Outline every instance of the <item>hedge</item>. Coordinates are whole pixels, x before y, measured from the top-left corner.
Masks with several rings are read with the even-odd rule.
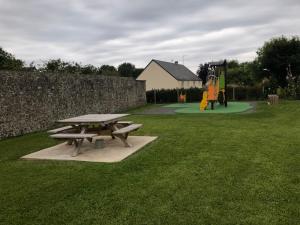
[[[155,90],[147,91],[146,95],[147,97],[147,102],[150,103],[154,103],[155,101],[155,95],[156,97],[156,103],[171,103],[178,102],[178,97],[182,92],[182,94],[186,94],[186,101],[189,102],[198,102],[202,101],[203,89],[196,88],[192,88],[190,89],[178,89],[164,90],[166,89],[159,90]],[[267,94],[267,93],[263,94],[262,92],[262,88],[260,87],[236,87],[235,90],[235,98],[234,100],[244,101],[251,100],[262,100],[266,98]],[[233,90],[232,86],[227,88],[227,93],[228,101],[232,101],[233,99]]]
[[[156,97],[156,103],[169,103],[178,102],[178,98],[181,93],[184,94],[186,94],[186,101],[189,102],[196,102],[202,99],[202,96],[203,90],[198,88],[192,88],[190,89],[176,89],[164,90],[166,89],[159,90],[155,90],[147,91],[146,95],[147,97],[147,102],[150,103],[154,103],[155,101],[155,95]]]

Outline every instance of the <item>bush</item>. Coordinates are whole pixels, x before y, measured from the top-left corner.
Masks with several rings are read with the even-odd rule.
[[[154,103],[155,101],[155,97],[154,97],[156,94],[156,103],[171,103],[178,102],[178,98],[181,93],[186,95],[186,101],[189,102],[198,102],[202,101],[203,89],[196,88],[192,88],[190,89],[178,89],[164,90],[166,89],[159,90],[155,90],[147,91],[146,95],[147,97],[147,102],[150,103]],[[241,101],[256,100],[262,100],[266,99],[267,93],[264,94],[262,91],[262,87],[258,86],[254,87],[236,87],[235,90],[235,100]],[[233,88],[231,87],[227,87],[227,95],[228,101],[232,101],[233,99]]]
[[[171,103],[178,102],[178,98],[181,93],[186,95],[186,102],[197,102],[201,101],[203,92],[203,90],[198,88],[191,88],[189,89],[172,89],[168,90],[164,89],[160,90],[155,90],[147,91],[146,95],[147,97],[147,102],[150,103],[154,103],[155,101],[155,95],[156,97],[156,103]]]
[[[261,100],[265,99],[267,94],[262,92],[262,87],[258,86],[254,87],[236,87],[235,90],[235,100]],[[227,95],[228,101],[232,101],[233,99],[233,88],[231,87],[227,87]]]

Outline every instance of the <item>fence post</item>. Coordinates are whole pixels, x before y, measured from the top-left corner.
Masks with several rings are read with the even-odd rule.
[[[235,101],[235,87],[233,87],[233,101]]]

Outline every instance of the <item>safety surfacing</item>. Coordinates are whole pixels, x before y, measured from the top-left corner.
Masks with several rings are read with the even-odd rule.
[[[171,108],[174,108],[175,112],[178,113],[235,113],[244,112],[248,110],[252,109],[253,106],[250,103],[246,102],[228,102],[228,103],[227,107],[218,103],[214,104],[214,109],[212,110],[209,104],[206,110],[202,111],[200,110],[199,103],[180,103],[170,104],[163,107]]]

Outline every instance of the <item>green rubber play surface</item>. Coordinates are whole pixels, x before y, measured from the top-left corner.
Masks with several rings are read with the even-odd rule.
[[[177,113],[234,113],[243,112],[248,110],[252,108],[251,104],[246,102],[228,102],[228,104],[227,108],[217,103],[218,104],[215,104],[214,110],[211,110],[210,107],[210,103],[206,111],[200,111],[199,107],[199,103],[180,103],[170,104],[163,107],[174,108],[178,108],[174,111]]]

